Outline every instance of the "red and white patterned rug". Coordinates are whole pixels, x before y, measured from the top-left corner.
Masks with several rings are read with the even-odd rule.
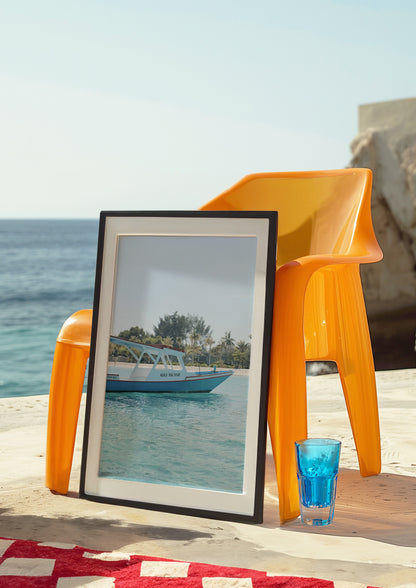
[[[169,560],[119,552],[100,552],[72,545],[0,538],[0,587],[78,588],[82,587],[95,588],[153,588],[159,586],[163,588],[257,588],[270,587],[293,588],[337,588],[337,582],[310,578],[270,575],[265,572],[246,569]],[[338,586],[344,588],[361,588],[362,584],[340,582]]]

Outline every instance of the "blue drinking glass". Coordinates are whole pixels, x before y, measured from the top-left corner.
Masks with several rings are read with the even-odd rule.
[[[296,455],[301,517],[302,523],[320,526],[330,524],[334,514],[336,490],[339,465],[341,442],[333,439],[316,439],[312,438],[295,442]]]

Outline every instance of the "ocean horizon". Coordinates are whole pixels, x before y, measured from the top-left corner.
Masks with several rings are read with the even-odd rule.
[[[83,308],[92,308],[98,235],[98,219],[0,219],[0,388],[0,397],[10,397],[48,394],[56,338],[64,321],[74,312]]]

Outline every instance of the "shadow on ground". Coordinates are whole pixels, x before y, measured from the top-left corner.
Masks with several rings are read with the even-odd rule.
[[[15,539],[29,539],[28,534],[37,541],[59,542],[72,543],[84,546],[94,545],[94,549],[115,549],[128,544],[156,540],[160,540],[186,543],[198,539],[210,539],[214,534],[176,527],[167,527],[129,523],[124,520],[83,516],[77,517],[68,515],[53,517],[34,515],[15,515],[11,509],[0,509],[0,535],[4,537],[11,537]]]
[[[313,527],[302,524],[299,518],[286,524],[281,528],[304,533],[318,533],[322,535],[350,537],[359,537],[399,546],[410,547],[416,547],[416,477],[383,473],[376,476],[362,477],[358,470],[341,469],[339,476],[334,520],[332,524],[326,527]],[[275,515],[274,510],[277,506],[266,503],[265,514],[265,526],[274,526]]]

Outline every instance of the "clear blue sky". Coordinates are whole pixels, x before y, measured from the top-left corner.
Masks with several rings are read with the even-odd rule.
[[[250,172],[345,167],[350,161],[349,144],[356,134],[358,104],[416,96],[416,2],[412,0],[293,0],[204,0],[12,0],[0,7],[0,217],[97,217],[101,209],[194,209]]]

